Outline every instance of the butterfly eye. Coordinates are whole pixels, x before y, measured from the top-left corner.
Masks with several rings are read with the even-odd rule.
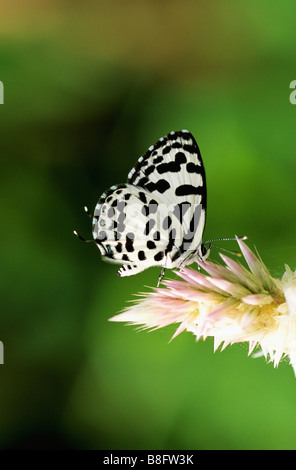
[[[207,249],[205,245],[206,244],[201,244],[199,248],[199,252],[200,256],[201,257],[203,261],[207,259],[210,253],[210,244]]]
[[[204,244],[202,244],[201,247],[201,252],[203,258],[206,254],[207,250]]]

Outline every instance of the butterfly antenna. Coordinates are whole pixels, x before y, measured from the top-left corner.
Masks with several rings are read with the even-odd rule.
[[[245,240],[249,237],[245,236],[239,236],[241,237],[219,238],[218,238],[206,241],[204,244],[209,244],[209,246],[213,246],[224,251],[228,253],[239,257],[242,256],[241,253],[236,251],[227,249],[223,247],[220,247],[211,243],[214,241],[236,241],[237,239],[241,240]]]
[[[236,241],[237,239],[241,240],[245,240],[249,237],[245,236],[238,236],[240,237],[223,238],[217,238],[209,240],[203,243],[205,244],[210,243],[214,241]]]
[[[243,255],[239,252],[227,249],[223,247],[218,246],[213,244],[210,245],[213,247],[219,248],[218,249],[230,254],[234,255],[238,257],[240,257]]]
[[[84,242],[95,242],[95,240],[93,239],[90,240],[86,239],[82,236],[75,230],[73,232],[75,236],[76,236],[81,240]]]
[[[89,240],[84,238],[84,237],[79,234],[78,233],[75,229],[73,232],[75,236],[76,236],[81,240],[84,242],[95,242],[95,240],[93,239]],[[92,218],[92,216],[87,206],[84,206],[84,211],[89,218]]]
[[[84,210],[86,214],[89,218],[92,218],[92,216],[87,206],[84,206]]]

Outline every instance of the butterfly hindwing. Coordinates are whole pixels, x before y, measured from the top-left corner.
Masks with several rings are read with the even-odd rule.
[[[166,207],[145,190],[127,184],[112,187],[101,197],[96,207],[93,222],[93,236],[99,248],[104,259],[111,262],[120,263],[124,265],[118,272],[121,276],[134,274],[154,265],[163,265],[176,235],[176,231],[168,220]]]

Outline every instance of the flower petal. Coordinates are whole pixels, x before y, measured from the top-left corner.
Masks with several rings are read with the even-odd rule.
[[[251,271],[258,280],[262,284],[263,288],[270,292],[274,290],[275,286],[273,282],[269,272],[263,262],[258,258],[255,255],[248,247],[244,242],[237,237],[237,241],[248,265]]]
[[[288,265],[285,265],[286,271],[284,274],[282,279],[283,291],[287,302],[289,314],[292,315],[296,315],[296,273],[295,273],[290,269]]]
[[[208,317],[212,322],[217,320],[223,316],[223,314],[229,314],[229,312],[231,312],[239,305],[239,301],[235,299],[231,298],[229,298],[229,299],[222,303],[216,307],[209,313]]]
[[[177,275],[194,286],[204,290],[211,290],[212,286],[207,276],[203,275],[203,274],[198,272],[191,269],[186,268],[182,267],[182,269],[176,273]]]
[[[220,256],[225,263],[231,271],[236,277],[238,281],[244,285],[252,292],[258,292],[258,290],[261,286],[261,283],[256,282],[256,279],[253,274],[249,272],[246,268],[237,262],[233,260],[227,256],[223,254],[219,253]]]
[[[269,295],[265,294],[256,294],[252,295],[248,295],[242,298],[242,301],[247,304],[250,305],[262,305],[269,304],[273,302],[273,298]]]
[[[233,283],[223,279],[211,278],[210,279],[211,283],[218,287],[226,293],[238,299],[244,296],[248,296],[251,292],[243,286],[238,284]]]

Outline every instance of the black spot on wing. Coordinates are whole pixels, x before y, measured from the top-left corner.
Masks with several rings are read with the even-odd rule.
[[[118,253],[121,253],[122,251],[122,243],[120,242],[118,242],[115,248]]]
[[[195,187],[195,186],[189,184],[185,184],[177,187],[175,191],[176,196],[198,195],[202,195],[204,192],[204,190],[202,186]]]
[[[155,168],[155,166],[153,165],[151,165],[147,167],[144,171],[145,176],[147,177],[152,173],[154,172]]]
[[[158,231],[154,232],[153,237],[154,240],[156,241],[160,241],[160,233],[161,232]]]
[[[159,157],[155,157],[153,160],[153,163],[156,164],[161,163],[159,162],[163,161],[163,157],[162,156],[157,156]]]
[[[126,251],[131,252],[135,251],[134,250],[134,245],[133,247],[134,239],[135,237],[133,233],[132,234],[131,232],[126,235],[126,243],[125,245]]]
[[[149,219],[146,224],[144,232],[144,235],[147,236],[156,223],[154,219]]]
[[[147,248],[150,249],[155,249],[156,247],[155,243],[153,241],[149,240],[147,242]]]
[[[139,193],[139,197],[140,201],[144,203],[145,205],[147,201],[147,200],[145,195],[141,190]]]
[[[186,166],[186,169],[188,173],[200,173],[200,167],[201,169],[200,165],[194,164],[193,162],[189,162]]]
[[[161,179],[156,182],[157,183],[152,182],[146,183],[145,186],[146,189],[151,192],[157,191],[162,194],[170,188],[170,184],[164,179]]]
[[[160,261],[162,260],[164,256],[164,252],[160,251],[162,252],[158,252],[154,257],[155,262],[156,261]]]
[[[192,154],[195,154],[197,149],[197,145],[191,144],[184,144],[182,147],[184,150]]]
[[[171,252],[174,245],[174,243],[176,236],[176,230],[173,228],[169,233],[169,241],[165,251],[166,254]]]
[[[162,151],[163,156],[164,155],[170,152],[171,151],[171,147],[169,145],[165,147],[164,147]]]
[[[172,223],[172,220],[170,216],[167,216],[163,221],[163,228],[164,230],[168,230],[170,227]]]
[[[172,173],[180,172],[181,170],[181,164],[186,163],[187,160],[185,154],[182,152],[177,152],[175,156],[175,160],[165,163],[159,164],[157,167],[157,171],[159,174],[163,174],[169,172],[174,172]]]
[[[142,250],[138,252],[138,258],[141,262],[142,261],[146,260],[146,258],[145,254],[143,250]]]
[[[182,147],[181,143],[177,142],[175,142],[172,144],[172,148],[174,149],[178,149]]]

